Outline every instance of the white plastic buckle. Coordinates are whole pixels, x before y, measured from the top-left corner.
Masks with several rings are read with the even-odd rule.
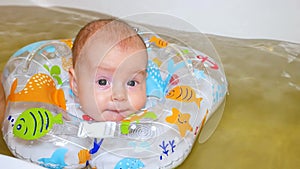
[[[116,122],[95,122],[91,123],[84,121],[85,122],[80,122],[79,129],[77,135],[79,137],[83,138],[87,137],[96,138],[103,138],[114,137],[116,129]]]

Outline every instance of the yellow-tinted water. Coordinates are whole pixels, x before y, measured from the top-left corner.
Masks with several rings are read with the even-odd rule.
[[[244,40],[227,38],[215,36],[208,36],[216,48],[222,60],[229,83],[229,92],[223,117],[217,129],[210,139],[203,144],[196,143],[191,153],[184,163],[177,168],[234,169],[295,169],[300,168],[300,50],[300,44],[266,40]],[[18,49],[30,43],[46,39],[57,39],[74,37],[81,26],[98,16],[104,16],[96,13],[68,9],[69,12],[33,7],[16,7],[0,6],[0,72],[10,56]],[[2,138],[0,144],[0,153],[10,155]],[[185,35],[190,38],[195,38],[189,34]]]

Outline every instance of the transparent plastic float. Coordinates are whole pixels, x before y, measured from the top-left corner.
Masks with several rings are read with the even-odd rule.
[[[185,42],[165,32],[155,32],[141,25],[132,24],[146,44],[149,57],[147,72],[147,103],[145,109],[119,122],[99,122],[87,120],[69,86],[68,68],[72,65],[71,51],[72,39],[50,40],[41,41],[30,44],[17,51],[8,61],[3,72],[3,84],[7,98],[7,107],[2,129],[5,140],[10,150],[16,157],[27,160],[48,168],[82,168],[88,165],[94,168],[173,168],[181,164],[189,154],[198,137],[200,142],[206,141],[213,132],[222,116],[227,90],[227,82],[220,59],[207,37],[196,45]],[[197,45],[202,46],[209,55],[197,49]]]

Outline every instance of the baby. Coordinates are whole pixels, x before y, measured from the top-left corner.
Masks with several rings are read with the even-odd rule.
[[[75,39],[72,50],[73,56],[73,66],[69,71],[71,88],[75,95],[78,99],[82,109],[86,115],[97,121],[119,121],[144,107],[146,102],[146,71],[148,58],[146,48],[144,42],[134,29],[123,21],[111,19],[105,20],[98,20],[90,22],[80,30]]]

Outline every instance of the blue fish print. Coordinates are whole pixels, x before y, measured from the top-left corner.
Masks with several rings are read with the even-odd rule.
[[[41,162],[40,165],[47,168],[52,169],[61,169],[65,167],[66,166],[68,165],[64,162],[64,159],[65,155],[68,150],[65,148],[59,148],[55,150],[55,151],[50,158],[41,158],[37,160],[40,162]]]
[[[125,158],[121,160],[116,164],[117,165],[113,168],[116,169],[137,169],[144,168],[145,165],[143,164],[141,160],[134,158]]]
[[[175,72],[185,66],[184,60],[176,64],[176,66],[173,60],[174,59],[170,59],[167,64],[168,64],[168,74],[167,76],[163,81],[162,76],[159,67],[153,61],[149,60],[148,63],[147,71],[148,75],[146,80],[146,84],[147,88],[146,90],[147,96],[153,96],[159,98],[159,99],[165,96],[167,88],[167,84],[168,85],[170,80],[174,73]]]

